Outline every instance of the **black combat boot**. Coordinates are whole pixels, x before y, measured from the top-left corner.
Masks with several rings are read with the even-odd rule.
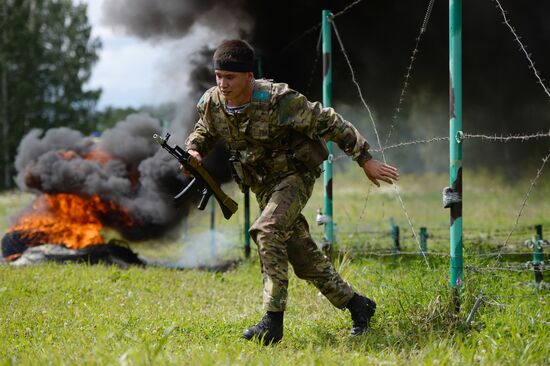
[[[376,307],[376,303],[372,300],[359,294],[355,293],[353,297],[345,307],[350,311],[353,323],[353,326],[350,335],[353,336],[357,336],[365,333],[369,326],[370,320],[374,314]]]
[[[258,324],[247,329],[243,332],[243,338],[248,340],[255,339],[262,342],[266,345],[273,343],[278,343],[283,338],[283,318],[284,312],[267,312]]]

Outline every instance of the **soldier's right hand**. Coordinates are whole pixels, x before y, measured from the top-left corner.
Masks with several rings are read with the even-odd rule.
[[[198,160],[200,166],[201,163],[202,165],[202,157],[198,151],[194,150],[188,150],[187,152],[196,159]],[[180,163],[180,168],[186,176],[192,176],[192,173],[188,170],[181,164]]]

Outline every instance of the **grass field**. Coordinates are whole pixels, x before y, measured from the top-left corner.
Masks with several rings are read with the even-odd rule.
[[[335,220],[338,224],[337,236],[341,248],[351,248],[352,257],[337,258],[335,264],[345,278],[359,291],[375,299],[379,306],[369,334],[353,340],[347,336],[351,323],[348,313],[335,309],[310,286],[292,275],[289,287],[289,305],[285,317],[285,337],[279,345],[264,347],[240,339],[241,331],[261,318],[261,281],[257,256],[226,273],[158,268],[131,268],[127,270],[104,266],[45,264],[22,269],[0,264],[0,364],[114,364],[129,365],[264,364],[451,365],[547,365],[550,358],[550,289],[533,287],[533,272],[466,270],[461,312],[454,313],[450,305],[448,256],[429,255],[429,268],[419,256],[403,255],[399,258],[371,254],[391,250],[391,241],[387,234],[390,216],[401,227],[403,252],[418,250],[402,208],[392,187],[369,190],[365,179],[356,170],[341,173],[335,178],[344,184],[335,186]],[[496,252],[515,222],[532,177],[512,183],[481,173],[464,175],[464,207],[465,265],[486,268],[519,266],[530,259],[529,249],[519,244],[533,235],[532,224],[542,224],[549,237],[550,185],[548,172],[542,176],[520,218],[518,229],[502,252],[521,252],[525,255],[507,255],[500,259],[478,254]],[[425,225],[433,236],[428,243],[433,254],[448,252],[448,211],[441,208],[441,189],[448,184],[447,176],[427,175],[405,175],[399,185],[405,206],[415,228]],[[133,248],[144,256],[172,260],[192,255],[210,245],[203,232],[209,228],[209,214],[195,211],[188,219],[183,249],[180,239],[134,244]],[[216,249],[227,258],[240,255],[242,214],[227,222],[217,219],[217,230],[225,246]],[[15,192],[0,196],[1,230],[8,228],[9,218],[30,202],[31,196]],[[320,181],[304,213],[312,223],[312,233],[319,239],[322,230],[313,223],[316,210],[323,202]],[[470,323],[464,321],[481,291],[485,299]],[[238,197],[234,187],[228,186],[233,196]],[[251,216],[258,214],[254,204]]]

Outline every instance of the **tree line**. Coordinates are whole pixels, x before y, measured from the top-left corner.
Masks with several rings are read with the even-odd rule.
[[[101,46],[100,39],[91,37],[91,26],[88,21],[85,4],[73,4],[71,0],[1,0],[0,5],[1,22],[0,37],[0,85],[1,161],[2,165],[0,188],[4,189],[13,187],[13,162],[17,147],[23,135],[33,128],[45,129],[60,126],[68,126],[89,133],[93,128],[93,115],[101,90],[84,90],[83,85],[90,79],[92,66],[98,59],[98,52]]]
[[[0,186],[0,190],[14,188],[13,176],[15,175],[13,164],[19,143],[24,135],[33,128],[47,129],[62,126],[66,126],[80,131],[86,134],[111,127],[131,113],[145,111],[166,119],[172,118],[175,113],[175,106],[169,105],[158,107],[126,108],[106,108],[102,111],[97,111],[97,104],[101,94],[101,89],[90,89],[84,85],[89,81],[92,68],[97,61],[101,45],[100,39],[92,36],[92,29],[87,16],[87,4],[74,3],[70,0],[0,0]]]

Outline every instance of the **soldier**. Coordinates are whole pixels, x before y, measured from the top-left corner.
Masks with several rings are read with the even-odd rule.
[[[254,338],[266,344],[279,342],[283,335],[283,315],[286,307],[288,280],[288,262],[292,265],[297,276],[313,284],[336,308],[350,310],[353,325],[350,335],[357,336],[366,332],[376,307],[375,301],[354,292],[350,285],[339,276],[328,259],[320,250],[310,236],[308,224],[301,212],[311,195],[315,180],[320,174],[319,164],[328,156],[324,140],[331,140],[356,161],[375,185],[380,186],[379,179],[388,183],[398,179],[397,169],[373,159],[368,151],[369,144],[353,125],[345,120],[331,108],[323,108],[319,102],[311,103],[301,94],[289,88],[287,84],[253,79],[254,52],[249,44],[241,40],[224,41],[216,50],[213,59],[217,86],[206,91],[197,105],[200,118],[186,141],[186,151],[201,161],[217,140],[224,140],[231,153],[231,161],[237,182],[241,188],[248,187],[254,192],[262,212],[250,229],[251,238],[257,243],[263,278],[263,306],[266,313],[259,323],[245,330],[242,336],[249,340]]]

